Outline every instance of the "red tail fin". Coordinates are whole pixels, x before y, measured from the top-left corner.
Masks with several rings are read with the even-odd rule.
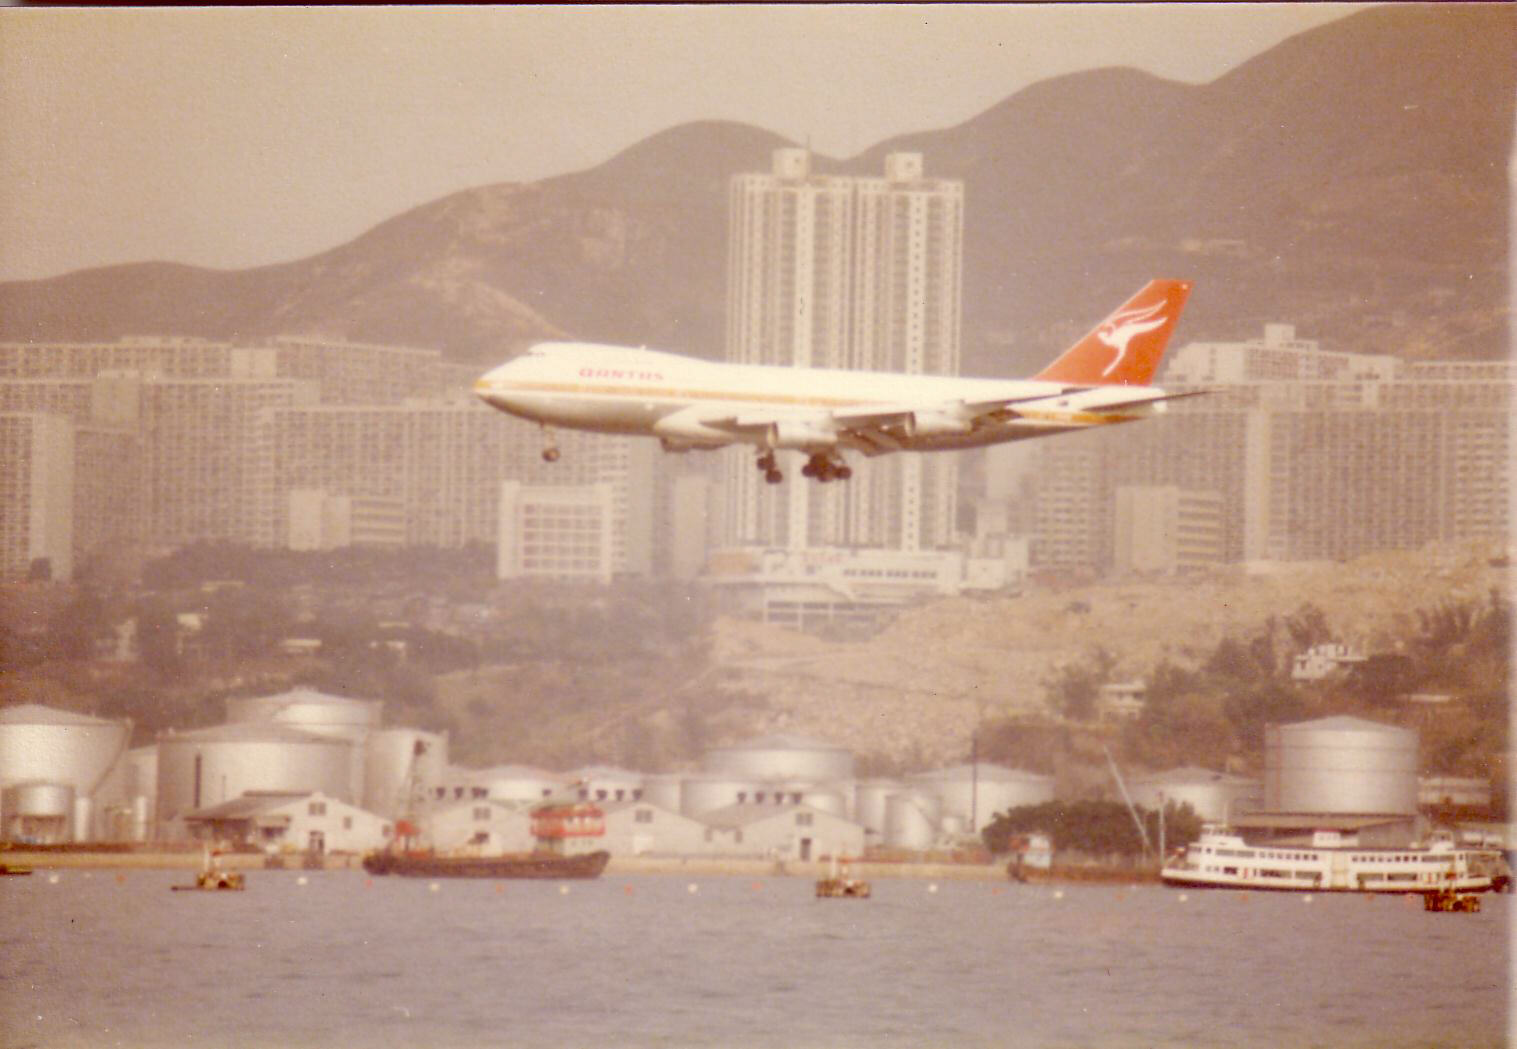
[[[1096,385],[1149,385],[1192,286],[1188,281],[1152,280],[1098,326],[1033,378],[1039,380]]]

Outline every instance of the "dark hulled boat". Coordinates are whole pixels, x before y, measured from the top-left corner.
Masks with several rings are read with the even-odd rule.
[[[545,851],[491,856],[467,855],[445,855],[421,852],[376,852],[364,857],[363,868],[371,874],[380,875],[395,874],[400,876],[535,879],[592,879],[600,876],[611,856],[606,850],[567,855]]]

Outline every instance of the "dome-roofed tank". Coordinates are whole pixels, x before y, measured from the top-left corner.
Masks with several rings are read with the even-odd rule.
[[[934,794],[921,790],[908,789],[891,795],[886,799],[884,844],[888,847],[920,851],[931,848],[936,839],[941,819],[941,803]]]
[[[491,800],[537,803],[550,798],[561,797],[573,781],[573,777],[532,766],[517,764],[510,764],[469,771],[469,778],[472,784],[485,787]]]
[[[309,688],[296,688],[285,692],[264,696],[231,699],[227,701],[227,720],[232,723],[275,722],[317,734],[336,735],[345,738],[361,738],[363,733],[380,725],[383,706],[381,701],[332,695]]]
[[[1134,803],[1147,809],[1157,811],[1161,804],[1189,804],[1198,817],[1205,822],[1225,823],[1262,805],[1262,784],[1259,780],[1191,766],[1161,772],[1130,776],[1128,782]]]
[[[1054,782],[1050,776],[981,762],[960,765],[911,776],[907,780],[912,786],[938,797],[944,813],[958,817],[964,827],[978,833],[991,823],[996,814],[1015,808],[1040,804],[1054,800]]]
[[[402,816],[420,800],[431,796],[429,789],[440,783],[446,775],[449,753],[448,736],[409,728],[372,730],[364,741],[364,779],[362,808],[392,818]]]
[[[737,804],[752,801],[763,785],[761,780],[717,774],[688,774],[681,779],[681,796],[679,810],[684,816],[697,817],[707,812]]]
[[[644,774],[630,770],[608,766],[586,766],[568,773],[567,780],[575,786],[575,794],[583,800],[605,802],[640,799]]]
[[[703,769],[709,773],[756,779],[796,781],[815,783],[846,781],[854,777],[854,758],[846,748],[801,736],[787,735],[770,735],[734,745],[712,748],[703,757]]]
[[[249,791],[322,792],[330,797],[356,804],[350,785],[352,743],[344,739],[305,732],[277,724],[242,723],[184,732],[165,732],[158,736],[159,764],[158,810],[161,827],[192,810],[232,800]]]
[[[677,773],[661,773],[647,775],[644,780],[642,801],[660,806],[672,812],[680,812],[684,775]]]
[[[1266,726],[1264,795],[1265,809],[1272,812],[1339,814],[1415,814],[1417,810],[1417,732],[1344,715],[1285,725]]]
[[[853,820],[864,826],[870,845],[883,841],[886,825],[886,807],[888,798],[907,789],[902,781],[885,778],[874,778],[857,782],[854,787]]]
[[[90,813],[92,800],[126,754],[131,730],[130,722],[109,720],[34,704],[24,704],[0,709],[0,790],[24,783],[43,783],[69,786],[76,802],[84,802],[80,812]],[[80,824],[70,815],[70,840],[90,840],[98,836],[94,827]],[[0,807],[0,823],[5,821],[5,812]]]

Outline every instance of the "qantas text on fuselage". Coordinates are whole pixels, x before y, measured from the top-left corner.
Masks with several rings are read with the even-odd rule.
[[[757,448],[757,464],[772,484],[783,479],[775,452],[794,449],[807,456],[802,474],[826,482],[851,476],[844,452],[866,455],[962,449],[1141,419],[1159,412],[1176,396],[1150,384],[1192,286],[1187,281],[1153,280],[1033,378],[1014,380],[717,363],[655,350],[575,342],[544,342],[477,379],[474,392],[490,406],[542,425],[545,438],[544,459],[558,459],[551,427],[657,437],[670,452],[717,448],[741,442]]]

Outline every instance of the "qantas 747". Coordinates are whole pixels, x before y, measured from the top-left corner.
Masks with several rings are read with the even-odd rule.
[[[558,459],[550,427],[658,437],[667,451],[713,449],[740,442],[756,446],[758,467],[771,484],[783,480],[775,452],[794,449],[807,457],[801,474],[825,482],[851,477],[844,451],[870,456],[893,452],[962,449],[1141,419],[1163,410],[1177,394],[1149,385],[1192,286],[1187,281],[1153,280],[1032,379],[1012,380],[718,363],[660,351],[577,342],[544,342],[477,379],[474,392],[490,406],[543,426],[545,460]]]

